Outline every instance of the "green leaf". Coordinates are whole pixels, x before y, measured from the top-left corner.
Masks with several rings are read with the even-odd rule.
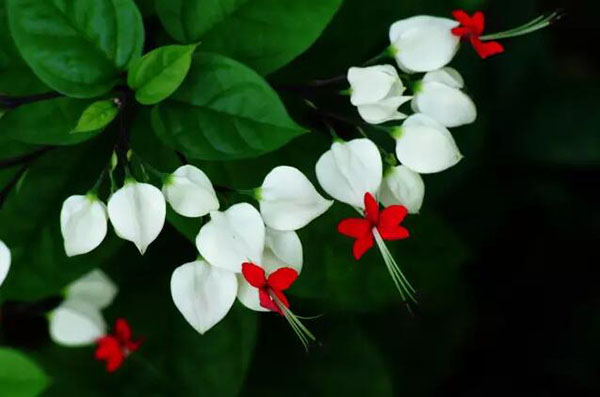
[[[23,354],[15,350],[1,347],[0,350],[0,395],[14,397],[33,397],[37,396],[47,387],[49,383],[48,379],[42,370],[36,364]]]
[[[111,235],[101,246],[90,254],[69,258],[65,255],[60,227],[59,216],[63,201],[68,197],[75,194],[85,194],[94,184],[109,159],[115,139],[100,138],[79,147],[58,148],[50,151],[34,162],[23,178],[18,188],[13,189],[0,212],[0,237],[11,249],[13,256],[13,265],[0,293],[5,298],[24,300],[35,300],[57,293],[66,284],[92,268],[99,266],[111,257],[121,242]]]
[[[166,145],[181,151],[191,158],[211,160],[227,160],[252,157],[277,149],[304,132],[289,116],[276,93],[258,74],[240,63],[220,55],[205,53],[196,53],[189,73],[183,84],[169,99],[153,108],[152,125],[158,136]]]
[[[69,145],[79,143],[88,139],[99,133],[100,130],[73,133],[83,113],[91,104],[91,100],[81,100],[63,97],[37,102],[21,106],[6,113],[0,120],[0,133],[21,142],[35,144]]]
[[[0,93],[8,95],[30,95],[50,91],[50,89],[39,80],[23,60],[14,44],[9,31],[8,24],[8,19],[6,13],[6,0],[0,0]]]
[[[132,0],[7,0],[9,21],[12,35],[22,56],[40,79],[53,89],[70,96],[86,98],[102,95],[111,89],[119,80],[121,71],[127,69],[132,60],[140,56],[144,39],[144,33],[141,15]]]
[[[113,100],[101,100],[93,103],[86,108],[82,114],[73,132],[73,133],[90,132],[100,130],[107,126],[117,115],[119,110],[117,106]]]
[[[224,54],[247,64],[262,74],[267,74],[286,64],[305,50],[318,38],[341,4],[342,0],[256,0],[250,1],[228,0],[157,0],[156,5],[158,14],[166,30],[178,41],[188,43],[201,41],[204,49]]]
[[[163,100],[173,93],[182,83],[189,70],[192,60],[192,55],[196,47],[196,44],[183,46],[181,45],[174,45],[161,47],[150,52],[134,63],[130,69],[128,76],[128,84],[136,93],[136,97],[137,101],[145,105],[155,104]]]

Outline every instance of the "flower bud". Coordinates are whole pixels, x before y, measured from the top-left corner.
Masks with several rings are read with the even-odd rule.
[[[325,199],[319,194],[305,175],[297,169],[289,166],[280,166],[273,169],[266,177],[260,189],[259,200],[261,214],[266,225],[276,230],[296,230],[302,228],[329,209],[333,202]]]
[[[108,203],[108,212],[110,220],[118,236],[134,243],[143,256],[147,248],[159,235],[164,225],[166,214],[166,203],[163,195],[160,190],[149,184],[143,183],[139,183],[133,180],[128,180],[123,187],[113,194]]]
[[[464,85],[462,77],[454,68],[446,67],[442,69],[427,73],[418,88],[412,102],[412,107],[415,112],[425,114],[447,127],[456,127],[474,122],[477,115],[476,107],[471,98],[461,91]]]
[[[406,118],[406,115],[397,110],[404,103],[410,100],[411,96],[403,96],[405,88],[395,68],[390,65],[377,65],[363,68],[357,67],[351,67],[348,72],[347,78],[351,86],[351,103],[358,108],[359,113],[366,122],[373,124],[377,124],[392,120],[398,120]]]
[[[461,40],[450,31],[459,25],[457,21],[449,19],[422,15],[412,17],[395,22],[390,28],[389,37],[396,60],[400,68],[407,73],[426,72],[442,68],[452,60],[458,49]]]
[[[11,261],[11,253],[10,251],[3,241],[0,240],[0,286],[2,285],[7,276],[10,269]]]
[[[389,169],[384,176],[379,192],[379,201],[386,207],[393,205],[402,205],[407,208],[408,212],[412,214],[418,213],[421,207],[424,197],[425,186],[421,176],[417,173],[404,166],[400,165]]]
[[[185,165],[180,167],[172,174],[166,180],[162,190],[166,199],[174,210],[179,214],[186,217],[201,217],[211,212],[219,209],[219,203],[215,191],[211,182],[204,172],[197,168],[191,165]]]
[[[93,194],[86,195],[77,195],[69,197],[63,204],[60,217],[61,230],[64,241],[64,246],[66,254],[70,257],[87,253],[98,247],[105,238],[107,231],[107,211],[105,205]]]
[[[425,115],[417,113],[411,116],[403,123],[402,127],[397,130],[394,135],[396,139],[396,155],[402,164],[413,171],[421,174],[439,172],[451,167],[458,163],[463,158],[450,132],[443,126],[436,121]]]

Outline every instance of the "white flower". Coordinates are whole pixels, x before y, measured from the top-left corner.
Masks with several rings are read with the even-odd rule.
[[[278,231],[267,228],[264,248],[261,262],[257,264],[264,269],[267,274],[273,273],[277,270],[284,267],[288,267],[293,269],[300,273],[302,269],[303,261],[303,250],[301,242],[297,234],[292,231]],[[239,286],[237,296],[241,303],[248,308],[257,311],[269,311],[260,305],[258,289],[250,285],[241,274],[237,275]]]
[[[377,124],[392,120],[398,120],[406,118],[406,115],[397,110],[400,106],[412,98],[409,96],[403,96],[405,88],[395,68],[390,65],[379,65],[362,68],[358,67],[351,67],[348,72],[347,78],[351,86],[351,103],[358,108],[358,112],[365,121],[372,124]]]
[[[316,175],[321,186],[328,194],[337,200],[358,208],[364,208],[364,195],[368,192],[375,196],[381,183],[382,177],[382,162],[380,154],[375,144],[368,139],[360,138],[348,142],[338,141],[334,142],[330,149],[321,156],[316,165]]]
[[[182,216],[191,217],[201,217],[211,212],[219,209],[219,203],[215,191],[211,182],[204,172],[197,168],[191,165],[185,165],[180,167],[172,174],[167,179],[163,187],[163,192],[166,199],[175,211]]]
[[[64,246],[67,256],[71,257],[77,255],[88,253],[98,247],[105,238],[107,231],[107,211],[105,205],[93,194],[86,195],[77,195],[69,197],[63,204],[60,216],[61,230],[64,241]]]
[[[11,261],[11,253],[10,251],[3,241],[0,240],[0,285],[2,285],[6,278],[10,269]]]
[[[203,334],[223,319],[230,309],[235,301],[238,289],[238,282],[234,272],[213,266],[202,259],[180,266],[173,272],[170,285],[172,298],[176,306],[190,325],[200,333]]]
[[[211,220],[202,227],[196,239],[196,243],[198,250],[204,259],[212,265],[237,273],[241,272],[241,265],[245,262],[260,263],[265,237],[265,227],[260,214],[254,207],[246,203],[242,203],[231,206],[226,212],[211,211]]]
[[[451,61],[457,52],[460,42],[460,37],[453,35],[451,30],[460,24],[454,20],[429,16],[415,16],[395,22],[390,28],[389,37],[399,67],[406,72],[411,73],[432,71],[443,67]]]
[[[400,165],[392,168],[385,173],[379,192],[379,200],[385,207],[399,204],[405,206],[409,213],[415,214],[419,212],[424,198],[425,187],[421,176],[417,173],[404,166]]]
[[[476,107],[471,98],[461,91],[464,86],[464,82],[461,75],[454,69],[446,66],[445,68],[427,73],[420,84],[419,84],[412,102],[412,107],[415,112],[425,114],[447,127],[456,127],[474,122],[477,116],[477,112]]]
[[[85,301],[73,300],[66,300],[56,309],[49,315],[50,325],[50,335],[52,340],[56,343],[67,346],[82,346],[94,343],[99,338],[106,334],[106,324],[101,314],[99,309],[90,304]]]
[[[406,119],[401,128],[398,128],[394,134],[396,141],[396,155],[402,164],[413,171],[421,174],[439,172],[451,167],[458,163],[463,158],[450,132],[443,126],[434,120],[427,116],[422,114],[415,114]]]
[[[118,291],[117,287],[114,283],[105,273],[98,269],[94,269],[69,285],[65,291],[65,295],[68,300],[73,300],[84,301],[99,309],[103,309],[109,306],[114,299]]]
[[[110,199],[108,203],[108,211],[110,220],[118,236],[134,243],[143,256],[147,248],[159,235],[164,225],[166,213],[166,205],[164,197],[160,190],[149,184],[129,180],[125,182],[125,186],[118,190]]]
[[[276,230],[296,230],[302,228],[329,209],[333,202],[325,199],[319,194],[305,175],[297,169],[289,166],[280,166],[273,169],[265,178],[259,193],[260,212],[266,225]]]

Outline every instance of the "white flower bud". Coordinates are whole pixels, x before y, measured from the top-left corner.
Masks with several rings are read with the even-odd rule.
[[[77,195],[69,197],[63,204],[60,217],[61,230],[64,241],[64,246],[66,254],[70,257],[87,253],[98,247],[105,238],[107,231],[107,211],[105,205],[93,194],[86,195]]]
[[[108,202],[108,212],[110,220],[118,236],[134,243],[143,256],[147,248],[159,235],[164,225],[166,214],[166,203],[163,195],[160,190],[149,184],[128,180],[122,188],[115,192]]]
[[[3,241],[0,240],[0,286],[2,285],[7,276],[10,269],[11,261],[11,253],[10,251]]]
[[[276,230],[296,230],[302,228],[329,209],[333,202],[325,199],[319,194],[305,175],[297,169],[289,166],[280,166],[275,168],[266,176],[259,193],[260,212],[266,225]]]
[[[379,201],[385,206],[398,205],[402,205],[406,207],[409,213],[415,214],[419,212],[424,198],[425,187],[421,176],[417,173],[404,166],[400,165],[388,170],[384,176],[379,193]]]
[[[351,103],[358,108],[359,113],[366,122],[373,124],[377,124],[392,120],[399,120],[407,117],[397,109],[404,103],[410,100],[411,96],[403,96],[405,88],[395,68],[390,65],[377,65],[363,68],[357,67],[351,67],[348,72],[347,78],[351,86]]]
[[[186,217],[201,217],[211,212],[219,209],[219,203],[215,191],[211,182],[204,172],[197,168],[191,165],[185,165],[180,167],[166,180],[162,190],[166,199],[174,210],[179,214]]]

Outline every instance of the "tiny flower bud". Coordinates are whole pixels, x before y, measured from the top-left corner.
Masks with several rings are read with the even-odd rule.
[[[107,211],[105,205],[93,194],[79,195],[69,197],[63,204],[60,217],[61,230],[64,241],[64,246],[66,254],[70,257],[83,254],[90,252],[99,246],[106,236],[107,230]]]
[[[191,165],[185,165],[180,167],[172,174],[166,180],[162,190],[166,199],[174,210],[179,214],[186,217],[201,217],[211,212],[219,209],[219,203],[215,191],[211,182],[204,172],[197,168]]]

